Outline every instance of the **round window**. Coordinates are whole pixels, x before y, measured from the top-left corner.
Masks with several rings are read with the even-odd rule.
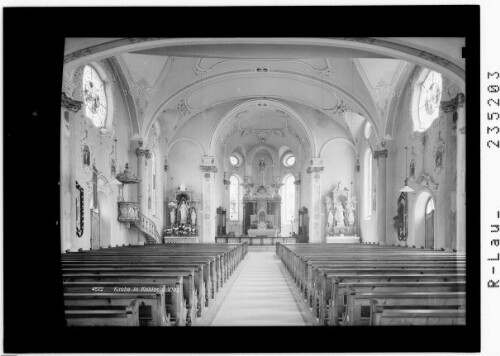
[[[283,163],[286,167],[290,167],[294,165],[296,161],[296,157],[292,154],[288,154],[290,155],[285,155],[285,157],[283,159]]]
[[[229,159],[231,164],[234,166],[237,166],[239,164],[239,160],[236,156],[232,155]]]
[[[86,65],[83,70],[83,96],[85,104],[85,110],[86,116],[90,118],[96,127],[100,128],[105,125],[107,112],[107,100],[104,88],[104,83],[96,70],[91,65]]]

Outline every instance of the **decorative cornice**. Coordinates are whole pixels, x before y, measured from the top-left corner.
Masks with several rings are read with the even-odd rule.
[[[379,150],[377,150],[373,152],[373,158],[378,160],[380,158],[387,158],[388,156],[388,150],[384,148],[385,149]]]
[[[324,171],[324,167],[308,167],[307,169],[307,173],[311,174],[312,173],[320,173]]]
[[[462,106],[465,101],[465,95],[462,93],[458,93],[453,99],[446,101],[442,101],[441,103],[441,107],[445,113],[453,112],[457,110],[458,107]]]
[[[200,165],[200,168],[202,172],[206,172],[217,173],[218,170],[216,166],[212,166]]]
[[[151,156],[150,150],[149,149],[137,148],[136,150],[136,154],[139,158],[142,154],[143,155],[147,158],[150,158]]]
[[[83,102],[75,100],[67,96],[66,93],[62,92],[62,99],[61,103],[64,108],[74,112],[77,112],[81,110],[83,103]]]

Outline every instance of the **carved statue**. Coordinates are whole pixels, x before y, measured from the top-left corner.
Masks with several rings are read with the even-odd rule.
[[[264,180],[265,170],[266,166],[264,160],[261,159],[258,167],[259,173],[259,185],[264,186]]]
[[[339,181],[335,190],[336,191],[346,190],[344,186],[342,181]]]
[[[333,212],[334,211],[330,210],[328,211],[327,226],[328,227],[333,227],[334,225],[334,219]]]
[[[354,211],[353,213],[354,207],[352,201],[350,201],[347,205],[346,210],[347,216],[348,226],[353,226],[355,218],[354,215]]]
[[[339,201],[338,200],[335,204],[335,221],[337,226],[345,226],[344,221],[344,209],[341,202]]]
[[[192,209],[191,214],[191,225],[194,226],[196,225],[196,213],[194,209]]]
[[[181,224],[185,224],[187,223],[188,215],[188,209],[184,199],[182,202],[180,208],[179,207],[180,213],[180,222]]]
[[[175,217],[176,213],[175,215],[175,209],[172,208],[170,211],[170,224],[173,225],[174,225],[176,221],[174,220],[176,220]]]

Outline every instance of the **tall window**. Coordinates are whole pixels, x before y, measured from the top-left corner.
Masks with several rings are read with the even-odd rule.
[[[371,149],[368,148],[365,154],[364,163],[364,191],[365,201],[364,208],[365,218],[371,217],[372,213],[372,172],[373,174],[372,168],[372,164],[373,158]]]
[[[430,127],[435,119],[439,117],[439,109],[442,93],[442,75],[434,71],[429,71],[427,72],[423,72],[419,82],[417,81],[415,89],[415,96],[413,104],[414,106],[413,113],[414,131],[424,131]]]
[[[427,203],[426,208],[426,214],[429,214],[435,210],[434,200],[430,197]]]
[[[282,195],[282,203],[284,208],[283,211],[282,224],[290,224],[294,220],[295,206],[295,180],[294,176],[289,176],[285,181],[283,188]]]
[[[105,126],[107,113],[107,100],[103,82],[97,71],[91,65],[86,65],[83,70],[82,84],[83,88],[83,96],[85,104],[85,113],[87,117],[89,117],[97,128],[101,128]]]
[[[233,175],[230,178],[230,185],[229,189],[230,201],[230,221],[238,221],[239,219],[239,181],[237,177]]]
[[[155,156],[153,153],[151,156],[151,166],[152,164],[151,173],[151,189],[152,193],[151,200],[151,209],[154,215],[156,214],[156,165]]]

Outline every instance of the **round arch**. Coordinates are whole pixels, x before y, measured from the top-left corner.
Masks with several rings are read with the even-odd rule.
[[[270,44],[285,46],[299,46],[303,52],[310,52],[316,50],[321,51],[327,57],[328,51],[335,47],[348,49],[356,51],[367,52],[411,62],[443,72],[444,75],[461,80],[463,90],[465,77],[465,70],[451,58],[444,53],[432,48],[423,49],[409,41],[363,37],[341,38],[298,38],[289,37],[285,38],[169,38],[165,39],[151,38],[123,38],[102,43],[98,41],[94,44],[66,54],[64,58],[64,64],[81,64],[86,61],[109,57],[128,51],[141,51],[164,47],[202,46],[213,45],[221,47],[235,44],[256,46]]]
[[[188,141],[195,144],[199,151],[202,156],[206,156],[205,151],[199,142],[191,138],[185,137],[180,137],[170,143],[167,147],[165,156],[168,157],[170,150],[178,143],[184,141]]]
[[[312,76],[296,73],[283,72],[276,78],[289,79],[299,81],[301,85],[309,85],[326,90],[331,91],[336,97],[340,96],[346,100],[348,105],[352,105],[354,110],[357,110],[372,123],[375,132],[378,138],[381,133],[377,119],[379,114],[374,108],[370,109],[366,107],[362,100],[350,92],[337,85],[321,79]],[[237,78],[240,79],[242,74],[248,75],[248,73],[241,71],[235,71],[230,74],[223,73],[204,78],[191,83],[180,89],[161,102],[156,108],[145,124],[143,131],[147,134],[151,128],[152,124],[168,105],[177,99],[189,94],[197,88],[203,83],[203,87],[206,88],[213,84],[217,84],[224,80]],[[266,95],[266,98],[273,98],[268,100],[284,105],[280,100],[291,100],[318,110],[332,110],[316,106],[309,102],[301,101],[295,97],[277,95]],[[206,106],[201,109],[202,111],[219,104],[237,99],[249,99],[248,102],[259,100],[266,100],[266,99],[254,99],[256,95],[250,96],[235,96]],[[286,105],[286,109],[294,111],[293,109]],[[300,116],[297,112],[290,116]],[[284,108],[280,110],[287,112]],[[241,103],[238,105],[243,105],[246,103]],[[273,72],[278,74],[278,71]],[[315,155],[318,152],[314,151]]]
[[[328,145],[338,142],[339,143],[343,143],[349,146],[353,149],[355,155],[359,154],[357,148],[353,142],[345,138],[340,137],[338,138],[333,138],[324,143],[321,148],[319,152],[319,157],[322,157],[323,152]]]
[[[412,227],[413,235],[413,240],[412,244],[416,246],[425,246],[425,217],[427,204],[431,198],[434,202],[434,206],[436,206],[436,200],[434,194],[428,189],[423,190],[419,191],[417,196],[413,205],[413,229]],[[434,236],[436,236],[437,224],[434,224]],[[434,239],[434,249],[436,248],[438,240]],[[434,211],[437,216],[437,208]],[[437,221],[436,216],[435,216],[434,220]]]
[[[266,105],[283,111],[292,117],[298,122],[305,132],[312,152],[316,152],[316,144],[311,130],[302,116],[291,107],[279,101],[267,99],[252,99],[239,104],[230,109],[226,114],[224,114],[217,124],[212,134],[209,149],[209,155],[214,155],[217,140],[223,128],[236,114],[249,108],[258,105]],[[253,160],[252,150],[247,155],[250,162]],[[273,155],[273,161],[275,158]]]
[[[271,155],[274,164],[278,164],[279,163],[279,159],[278,155],[276,151],[272,146],[265,144],[260,144],[255,146],[248,152],[247,157],[244,164],[251,165],[254,159],[256,154],[261,150],[266,150]]]

